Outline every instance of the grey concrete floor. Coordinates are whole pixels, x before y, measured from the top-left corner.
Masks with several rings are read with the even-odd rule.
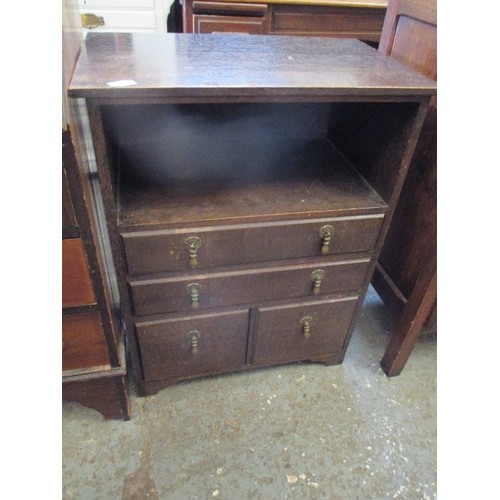
[[[267,499],[430,499],[436,498],[437,467],[436,448],[436,338],[421,337],[400,377],[388,379],[378,365],[388,341],[393,319],[375,292],[370,287],[359,323],[354,332],[344,363],[330,368],[320,364],[297,364],[197,380],[164,389],[154,396],[139,398],[132,392],[132,417],[130,421],[105,421],[98,412],[75,404],[63,403],[62,430],[62,482],[64,499],[156,499],[177,500],[220,499],[242,500]]]

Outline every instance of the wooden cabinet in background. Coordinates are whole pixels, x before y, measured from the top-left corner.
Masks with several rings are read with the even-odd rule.
[[[85,172],[84,146],[72,104],[67,99],[67,89],[81,45],[82,38],[76,1],[64,0],[63,5],[63,91],[62,152],[62,395],[64,401],[77,402],[98,410],[106,418],[130,419],[127,376],[125,364],[125,351],[118,318],[115,310],[112,290],[110,268],[106,263],[102,231],[100,231],[92,196],[91,179]]]
[[[373,285],[386,304],[398,315],[398,321],[381,362],[383,369],[389,377],[399,375],[404,367],[421,332],[435,333],[437,329],[437,114],[437,100],[433,97],[424,123],[410,168],[383,248],[380,255],[373,278]],[[390,0],[379,49],[384,55],[388,55],[432,79],[437,80],[437,0]]]
[[[120,337],[118,324],[111,301],[105,268],[99,254],[98,244],[81,183],[69,129],[63,133],[63,201],[62,278],[62,339],[63,401],[77,402],[100,411],[105,418],[118,418],[129,419],[128,388],[123,345]]]
[[[305,360],[334,364],[342,362],[397,200],[428,104],[435,91],[434,82],[404,67],[358,40],[314,37],[169,34],[88,34],[69,89],[70,96],[85,101],[96,159],[96,172],[116,269],[131,362],[140,395],[150,394],[178,380]],[[113,87],[106,82],[133,81],[134,85]]]
[[[239,33],[269,35],[292,35],[355,38],[369,42],[377,43],[380,38],[387,4],[387,0],[349,0],[345,1],[325,0],[264,0],[260,1],[242,0],[184,0],[183,7],[184,32],[203,34],[228,33]]]

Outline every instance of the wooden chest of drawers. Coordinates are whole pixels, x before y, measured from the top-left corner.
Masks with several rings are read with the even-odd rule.
[[[374,50],[355,40],[195,35],[115,35],[88,35],[70,90],[70,96],[86,98],[106,216],[119,280],[123,317],[139,394],[148,394],[182,379],[304,360],[341,364],[410,159],[434,83],[377,54]]]
[[[376,43],[380,38],[387,5],[386,0],[225,0],[183,0],[183,27],[185,33],[211,34],[222,33],[243,33],[255,35],[288,35],[357,38],[364,41]]]

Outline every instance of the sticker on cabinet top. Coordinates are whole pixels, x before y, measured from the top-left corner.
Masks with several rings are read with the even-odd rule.
[[[137,85],[137,82],[133,80],[117,80],[119,81],[107,82],[108,87],[109,86],[114,87],[125,87],[135,85]]]

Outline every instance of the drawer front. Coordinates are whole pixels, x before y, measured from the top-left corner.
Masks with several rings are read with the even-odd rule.
[[[178,378],[227,371],[237,370],[245,364],[246,357],[248,326],[248,310],[220,314],[144,323],[137,323],[136,328],[142,359],[145,380],[159,380],[167,378]]]
[[[110,367],[110,363],[99,313],[95,311],[92,312],[63,314],[62,321],[62,366],[63,370],[70,370],[97,367]]]
[[[357,38],[370,41],[379,41],[382,29],[385,13],[385,9],[326,7],[317,6],[313,8],[295,5],[273,5],[271,28],[272,34],[293,35],[323,35],[340,37]]]
[[[369,258],[357,260],[313,263],[291,266],[282,266],[215,273],[199,274],[172,278],[129,281],[134,312],[137,315],[145,315],[180,311],[199,310],[217,307],[256,303],[274,300],[301,297],[313,297],[328,294],[358,290],[362,286],[370,262]]]
[[[252,364],[270,364],[309,359],[339,352],[342,348],[357,302],[357,295],[348,298],[309,303],[297,303],[274,307],[262,307],[257,310],[255,348],[252,359]]]
[[[165,272],[195,268],[203,269],[218,266],[242,264],[294,258],[309,257],[373,250],[383,219],[382,215],[375,216],[353,217],[272,223],[220,226],[172,230],[123,233],[122,238],[129,274],[139,274]]]
[[[95,303],[95,298],[82,242],[79,238],[62,239],[62,306],[67,307],[92,304]]]
[[[195,15],[216,15],[225,16],[248,17],[264,17],[267,15],[268,7],[264,4],[218,2],[214,1],[198,1],[196,0],[192,2],[192,10]]]
[[[222,33],[247,34],[258,34],[263,35],[268,34],[268,23],[266,18],[250,17],[222,16],[206,15],[193,15],[193,23],[194,33],[201,34],[218,34]]]

